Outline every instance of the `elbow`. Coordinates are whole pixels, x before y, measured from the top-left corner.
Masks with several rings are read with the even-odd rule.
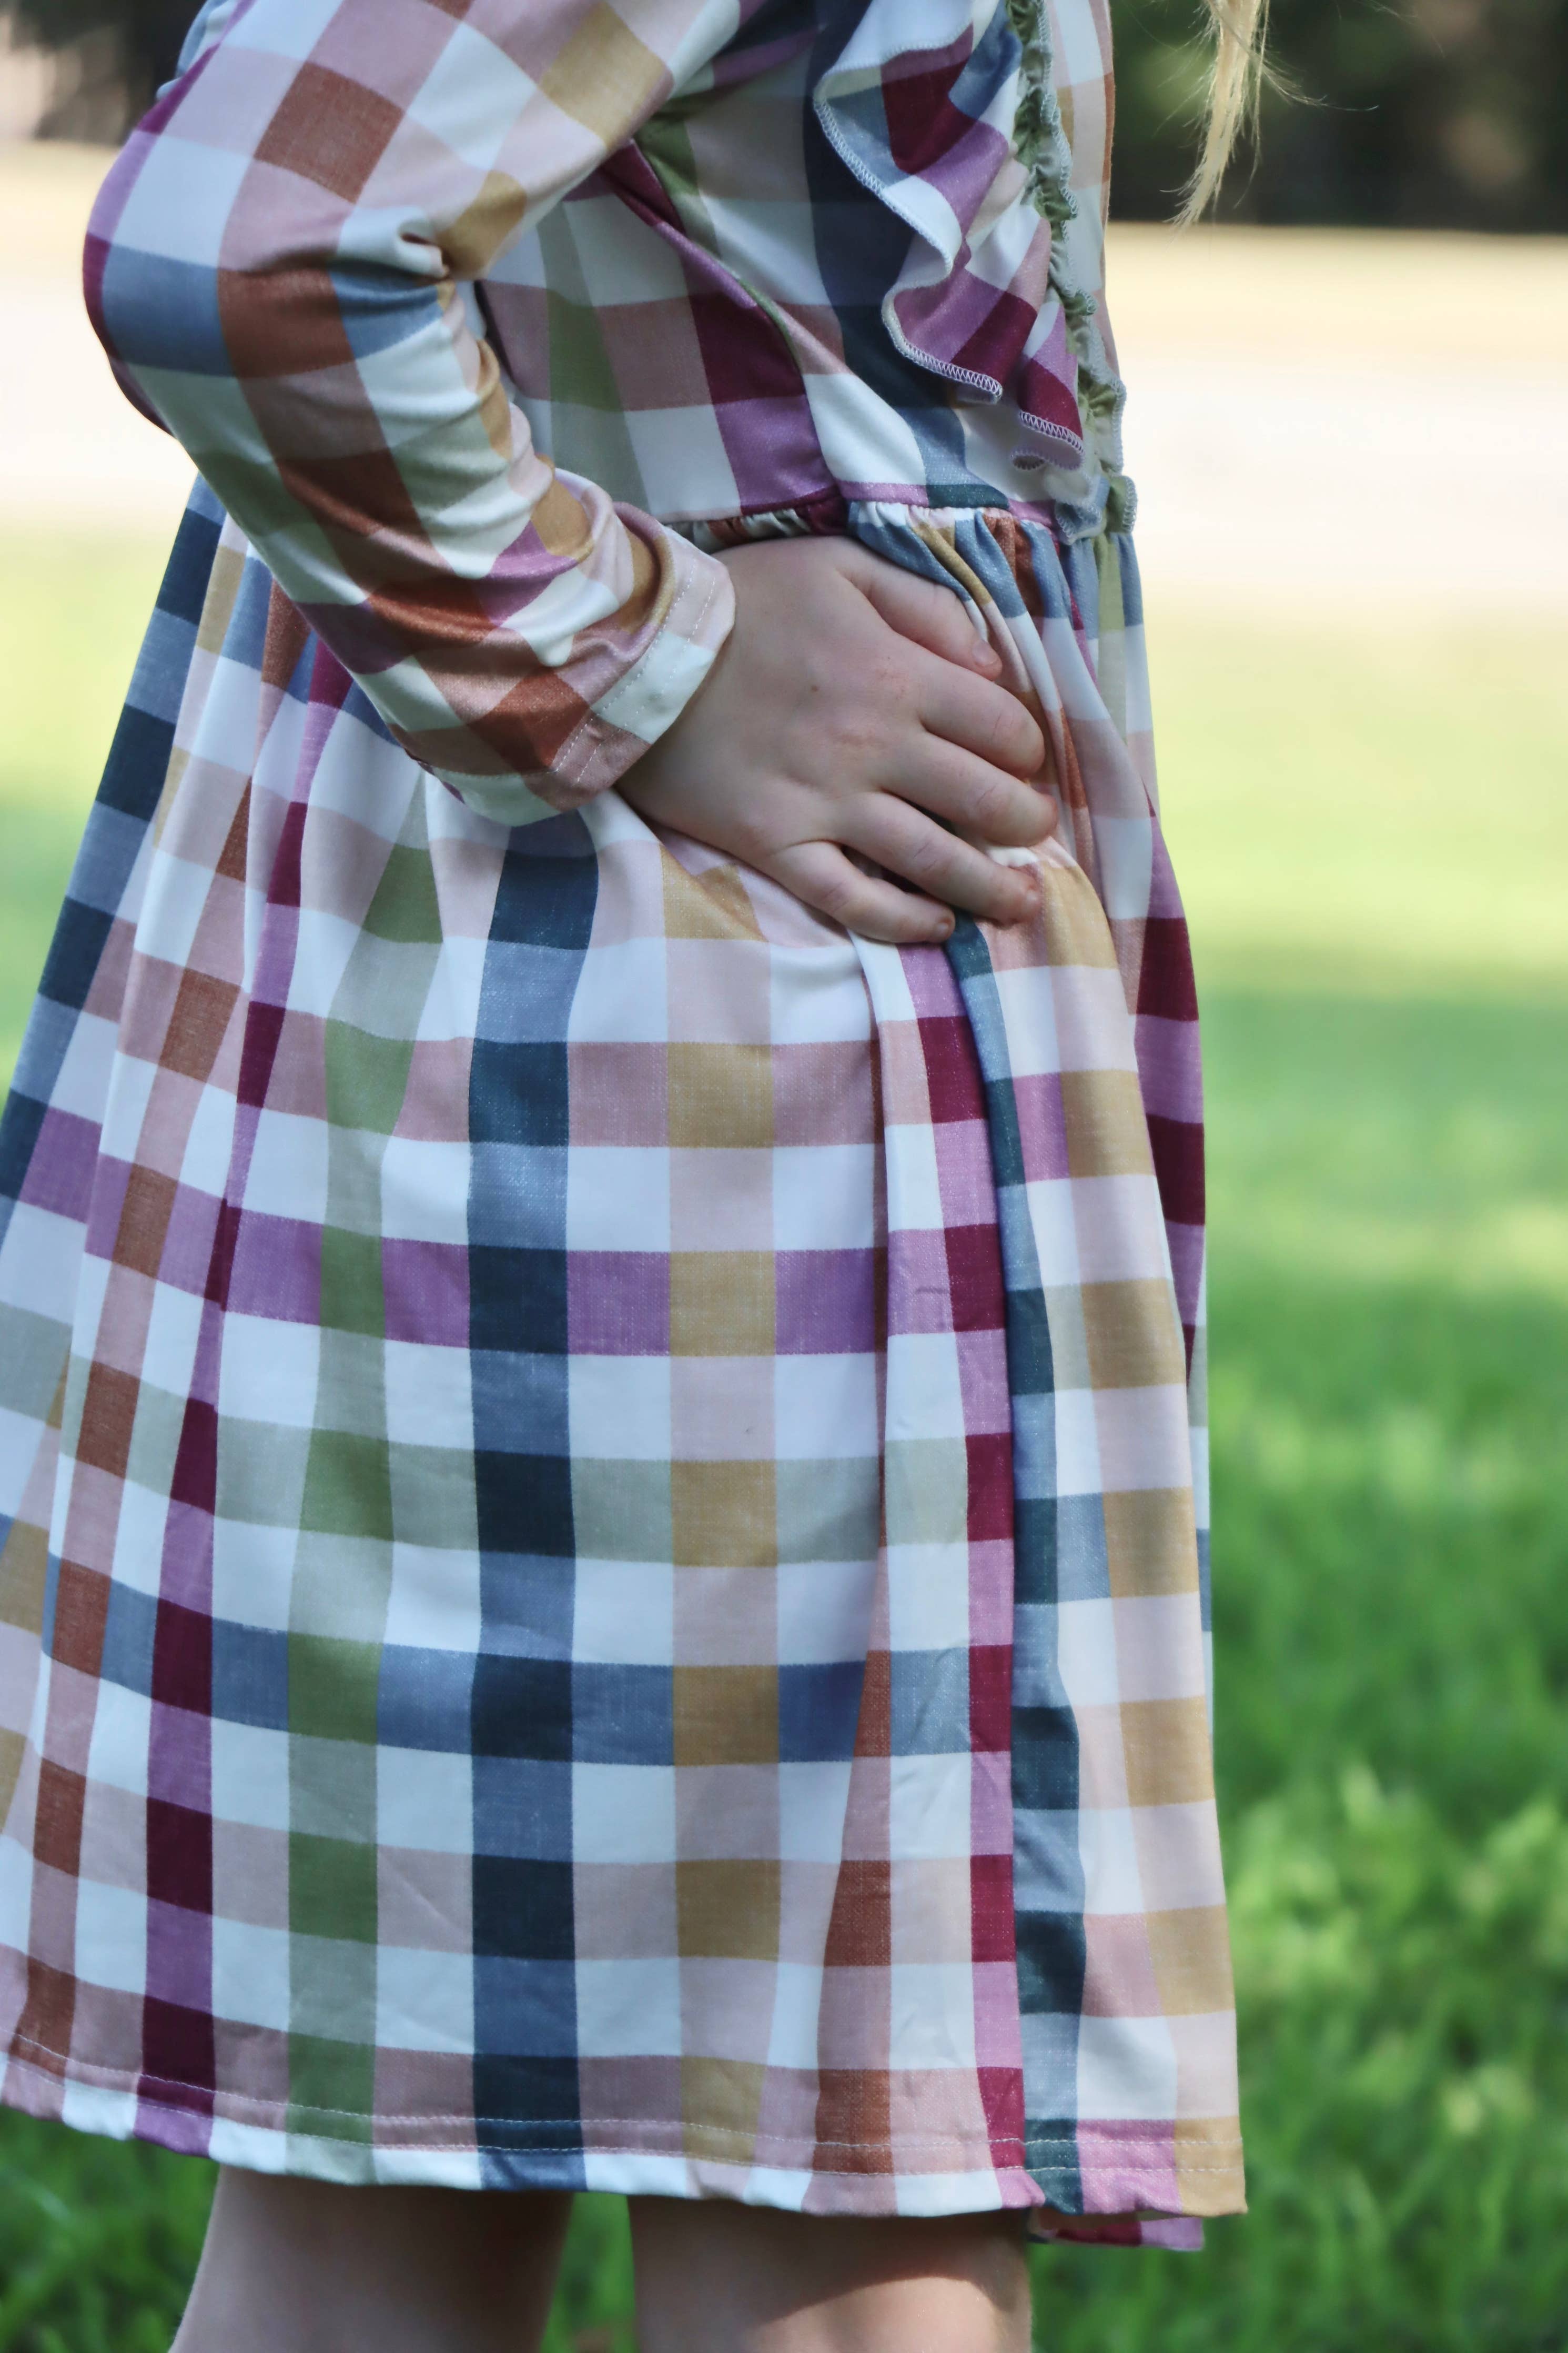
[[[201,212],[203,184],[199,171],[186,178],[163,145],[162,125],[149,132],[145,124],[130,141],[103,184],[89,223],[83,265],[86,307],[116,375],[130,398],[188,442],[187,425],[199,427],[205,448],[249,426],[231,389],[285,378],[297,400],[300,383],[340,367],[352,349],[379,348],[440,317],[440,260],[433,248],[374,220],[358,238],[349,233],[338,201],[301,185],[283,205],[268,174],[247,169],[223,196],[221,221],[190,224],[181,214]]]
[[[230,217],[231,243],[247,258],[243,269],[146,251],[119,231],[108,237],[89,227],[83,277],[90,318],[119,381],[132,401],[184,438],[184,419],[196,419],[221,442],[243,408],[224,396],[226,388],[288,378],[297,400],[303,383],[341,363],[354,334],[383,343],[398,336],[440,314],[437,289],[391,269],[335,265],[328,251],[268,248],[265,219],[237,231]]]
[[[166,250],[153,250],[150,237],[138,232],[132,196],[138,163],[134,139],[106,179],[89,218],[83,257],[83,290],[89,318],[122,389],[149,414],[161,407],[160,380],[232,375],[221,318],[220,273],[212,263],[185,259]]]
[[[287,249],[258,194],[242,188],[223,223],[222,250],[245,255],[244,269],[226,266],[210,248],[199,259],[205,238],[187,240],[171,227],[165,235],[152,203],[137,203],[137,174],[145,159],[133,139],[105,183],[89,218],[83,261],[84,293],[91,322],[121,384],[137,404],[176,419],[192,399],[220,385],[287,371],[310,336],[313,316],[333,304],[328,255]]]

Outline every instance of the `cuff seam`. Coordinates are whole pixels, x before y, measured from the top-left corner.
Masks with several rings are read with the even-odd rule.
[[[683,541],[679,544],[701,561],[701,575],[694,569],[685,570],[669,608],[641,654],[615,682],[621,687],[650,660],[663,639],[672,632],[678,614],[692,592],[697,577],[705,575],[706,593],[689,631],[688,643],[696,636],[718,593],[718,579],[713,575],[724,572],[718,559]],[[584,799],[611,787],[635,761],[637,754],[602,786],[583,786],[583,779],[571,776],[568,766],[573,751],[584,735],[595,735],[600,724],[597,713],[590,708],[558,752],[550,770],[564,783],[577,785]],[[677,537],[661,522],[660,528],[668,540]],[[647,750],[657,736],[642,746]]]

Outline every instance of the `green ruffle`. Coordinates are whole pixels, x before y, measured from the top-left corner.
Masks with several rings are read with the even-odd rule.
[[[1087,425],[1095,428],[1096,454],[1114,487],[1121,480],[1112,436],[1123,397],[1123,386],[1105,369],[1098,337],[1092,332],[1099,309],[1094,296],[1074,283],[1067,274],[1063,229],[1079,214],[1071,185],[1072,159],[1056,89],[1047,0],[1005,0],[1008,21],[1021,46],[1020,87],[1013,130],[1013,150],[1026,174],[1027,197],[1053,229],[1048,281],[1062,307],[1068,344],[1079,364],[1079,399]]]

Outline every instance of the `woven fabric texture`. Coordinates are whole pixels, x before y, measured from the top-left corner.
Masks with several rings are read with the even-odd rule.
[[[999,0],[220,0],[105,185],[88,244],[89,300],[123,384],[202,468],[68,895],[0,1136],[0,2093],[16,2106],[242,2164],[339,2179],[731,2195],[821,2213],[1027,2209],[1043,2232],[1183,2245],[1241,2201],[1231,1994],[1208,1729],[1201,1087],[1187,937],[1158,821],[1114,356],[1098,301],[1111,85],[1100,0],[1059,0],[1026,46]],[[646,826],[614,785],[698,689],[731,623],[725,545],[803,530],[841,532],[957,595],[1045,725],[1060,810],[1037,927],[902,952],[847,936],[753,873]]]

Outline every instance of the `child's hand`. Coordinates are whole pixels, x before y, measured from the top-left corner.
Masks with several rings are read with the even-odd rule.
[[[1002,866],[948,829],[950,825],[998,846],[1037,846],[1058,819],[1053,798],[1032,783],[1047,754],[1041,732],[1019,699],[994,681],[1001,666],[952,593],[909,575],[846,538],[765,542],[727,553],[737,605],[734,630],[709,679],[676,723],[620,780],[620,794],[647,819],[726,852],[770,876],[807,904],[862,935],[895,943],[939,942],[952,933],[954,906],[1003,924],[1026,919],[1040,903],[1036,869]],[[914,892],[863,872],[847,850],[915,886]]]

